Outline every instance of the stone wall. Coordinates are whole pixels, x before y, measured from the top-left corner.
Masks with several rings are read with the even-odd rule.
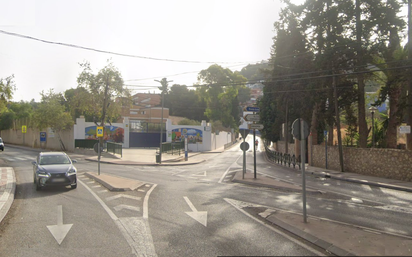
[[[394,149],[376,148],[359,148],[343,147],[343,160],[345,172],[350,172],[360,174],[406,181],[412,181],[412,151]],[[321,145],[312,145],[313,166],[318,167],[325,168],[325,146]],[[339,157],[339,151],[337,146],[328,146],[328,169],[339,171],[340,170]]]
[[[286,153],[286,146],[285,141],[279,141],[275,143],[273,143],[273,147],[275,151],[279,152]],[[288,152],[290,155],[294,155],[296,151],[294,143],[289,143],[288,146]]]

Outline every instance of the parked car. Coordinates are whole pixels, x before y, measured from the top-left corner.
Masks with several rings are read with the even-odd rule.
[[[71,160],[67,154],[63,152],[40,152],[37,157],[35,161],[32,162],[33,166],[33,174],[34,182],[37,191],[44,187],[53,185],[60,186],[70,186],[74,190],[77,186],[77,169],[73,164],[77,162],[76,160]]]
[[[4,151],[4,143],[1,137],[0,138],[0,150],[3,151]]]

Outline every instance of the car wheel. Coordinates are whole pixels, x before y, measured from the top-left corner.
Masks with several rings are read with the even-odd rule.
[[[71,185],[71,189],[76,189],[77,188],[77,184],[73,185]]]

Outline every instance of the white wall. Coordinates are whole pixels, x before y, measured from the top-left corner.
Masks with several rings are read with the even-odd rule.
[[[224,132],[219,132],[219,136],[214,133],[212,135],[212,143],[211,150],[220,149],[218,148],[224,147],[225,144],[232,142],[232,133],[222,131]]]
[[[212,150],[212,146],[211,125],[206,123],[206,121],[202,121],[202,122],[199,126],[179,125],[173,125],[171,124],[171,120],[168,119],[166,124],[167,136],[167,141],[170,142],[172,141],[172,131],[175,129],[185,128],[190,129],[197,129],[202,131],[202,142],[200,143],[189,143],[188,146],[188,150],[191,151],[195,152],[210,151]]]
[[[84,139],[86,138],[85,133],[85,128],[88,127],[92,126],[96,126],[96,124],[92,122],[85,122],[85,118],[81,116],[81,117],[76,119],[76,123],[74,126],[74,139]],[[124,135],[122,147],[127,148],[129,148],[129,120],[127,116],[125,119],[124,117],[124,123],[112,123],[113,126],[119,127],[124,129]],[[108,125],[110,124],[105,124]]]
[[[168,133],[167,141],[170,142],[172,141],[172,130],[177,129],[183,128],[192,129],[190,128],[201,130],[202,132],[202,143],[194,143],[188,144],[188,150],[190,151],[197,152],[210,151],[224,147],[225,144],[232,142],[233,138],[232,133],[228,132],[220,132],[219,135],[212,133],[211,124],[207,124],[206,121],[202,121],[202,123],[198,126],[176,125],[172,125],[169,119],[166,126]]]

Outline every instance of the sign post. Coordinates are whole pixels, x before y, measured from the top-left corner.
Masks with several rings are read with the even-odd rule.
[[[185,154],[185,161],[188,161],[188,147],[187,136],[185,136],[184,140]]]
[[[306,153],[306,138],[307,138],[309,134],[309,130],[308,125],[303,119],[297,119],[293,122],[292,127],[292,133],[295,138],[301,141],[301,159],[302,181],[302,189],[303,213],[304,223],[307,223],[306,202],[306,186],[305,171],[305,167],[306,159],[305,161]]]
[[[27,132],[27,126],[25,125],[22,126],[23,141],[23,145],[25,145],[25,135]]]
[[[249,133],[249,130],[245,129],[240,129],[240,132],[242,136],[243,140],[243,141],[240,146],[243,151],[243,166],[242,179],[244,179],[244,176],[246,172],[246,152],[249,148],[249,145],[246,141],[245,143],[245,139]]]
[[[260,116],[255,112],[260,112],[260,108],[259,107],[255,107],[250,106],[246,107],[246,111],[253,112],[253,114],[248,114],[244,117],[246,121],[252,121],[253,123],[254,124],[249,124],[249,129],[253,129],[253,145],[254,163],[254,176],[255,180],[257,178],[256,165],[256,129],[260,129],[250,125],[256,125],[255,122],[260,121]],[[263,124],[262,127],[263,129]]]
[[[98,145],[98,175],[100,175],[100,167],[101,151],[100,140],[99,138]],[[98,126],[96,130],[96,137],[101,138],[103,137],[103,128],[102,126]]]
[[[42,146],[46,143],[47,137],[47,133],[45,132],[40,132],[40,145]]]

